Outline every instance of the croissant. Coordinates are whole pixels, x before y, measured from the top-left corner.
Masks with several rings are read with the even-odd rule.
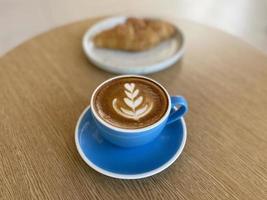
[[[159,20],[152,19],[148,19],[128,18],[124,24],[120,24],[112,28],[99,33],[92,39],[96,47],[103,48],[122,50],[129,51],[143,51],[151,48],[155,46],[161,42],[175,35],[176,31],[175,27],[169,23]]]

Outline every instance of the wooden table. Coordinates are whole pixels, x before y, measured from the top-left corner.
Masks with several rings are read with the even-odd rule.
[[[74,141],[74,131],[77,118],[89,102],[90,96],[97,85],[113,75],[100,70],[89,63],[81,49],[81,39],[85,30],[98,19],[92,19],[58,28],[36,37],[24,43],[0,59],[0,199],[147,199],[245,199],[262,200],[267,198],[267,56],[236,38],[214,29],[186,21],[177,21],[187,38],[186,54],[183,60],[171,68],[150,76],[163,84],[173,94],[181,94],[189,100],[190,110],[186,118],[188,129],[188,140],[183,153],[173,165],[163,172],[152,177],[140,180],[119,180],[103,176],[86,165],[77,152]]]

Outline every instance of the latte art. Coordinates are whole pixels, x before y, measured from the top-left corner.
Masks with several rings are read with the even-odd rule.
[[[133,83],[128,83],[124,84],[124,89],[125,87],[124,93],[128,96],[123,99],[125,104],[129,107],[130,110],[126,109],[122,107],[118,108],[117,103],[117,98],[113,99],[112,105],[115,111],[120,115],[126,118],[137,120],[142,117],[143,117],[149,113],[153,107],[153,102],[150,103],[150,105],[146,104],[143,107],[139,108],[138,107],[142,104],[143,100],[143,96],[138,96],[139,94],[139,89],[135,89],[135,84]]]
[[[129,129],[134,129],[143,128],[153,124],[158,121],[163,117],[166,112],[168,108],[168,97],[165,91],[156,83],[146,78],[138,77],[132,76],[134,77],[122,77],[111,80],[107,82],[100,86],[93,96],[93,107],[98,116],[104,121],[112,125],[120,128]]]

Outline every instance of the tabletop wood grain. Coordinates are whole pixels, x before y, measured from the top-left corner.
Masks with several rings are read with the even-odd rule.
[[[189,100],[190,111],[186,117],[188,136],[186,147],[177,161],[165,171],[152,177],[139,180],[119,180],[107,177],[96,172],[85,164],[75,148],[74,133],[76,122],[81,112],[89,103],[90,96],[97,85],[113,75],[96,68],[86,59],[81,47],[83,32],[98,19],[90,19],[58,28],[34,38],[17,47],[0,59],[0,199],[139,199],[198,199],[243,199],[264,200],[267,196],[267,57],[259,51],[234,37],[214,29],[187,21],[177,20],[186,37],[186,53],[183,60],[167,70],[150,75],[165,86],[171,94],[181,94]]]

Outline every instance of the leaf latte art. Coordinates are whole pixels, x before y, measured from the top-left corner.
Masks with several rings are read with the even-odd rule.
[[[103,120],[113,126],[126,129],[137,129],[146,127],[151,125],[158,121],[163,117],[166,112],[168,108],[168,97],[164,90],[156,83],[152,81],[142,77],[120,77],[111,80],[105,83],[98,88],[93,97],[92,102],[92,106],[95,110],[98,116]]]
[[[136,89],[135,84],[133,83],[125,83],[124,86],[124,92],[126,96],[123,100],[125,104],[129,109],[127,109],[122,107],[118,107],[117,104],[118,99],[116,98],[113,99],[112,104],[114,110],[120,115],[126,118],[131,119],[137,120],[145,116],[151,111],[153,107],[153,103],[149,104],[151,105],[146,104],[141,107],[140,106],[143,102],[144,97],[143,96],[139,96],[139,89]]]

